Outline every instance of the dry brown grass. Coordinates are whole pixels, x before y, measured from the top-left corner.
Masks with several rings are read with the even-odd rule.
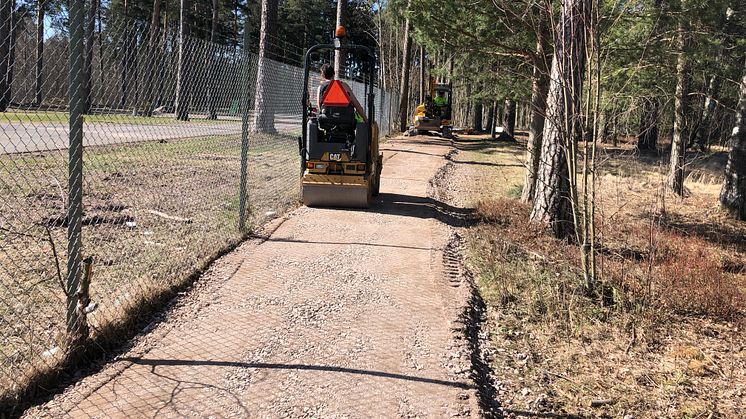
[[[499,397],[507,412],[523,411],[565,413],[596,417],[622,417],[629,414],[639,417],[742,417],[746,414],[746,341],[742,332],[746,310],[745,248],[746,226],[728,219],[717,210],[719,155],[695,156],[686,199],[673,197],[661,188],[663,177],[657,156],[636,156],[629,148],[605,151],[599,181],[599,290],[589,296],[582,285],[577,247],[550,238],[543,231],[527,222],[530,209],[515,199],[510,186],[522,184],[522,170],[504,166],[522,152],[507,153],[502,145],[462,152],[454,159],[465,161],[483,160],[493,165],[457,165],[456,178],[473,176],[484,181],[462,196],[463,204],[476,204],[481,222],[469,232],[472,269],[478,274],[480,290],[488,306],[492,361]]]

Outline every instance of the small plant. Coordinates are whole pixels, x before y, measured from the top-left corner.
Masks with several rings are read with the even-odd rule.
[[[514,185],[514,186],[510,188],[507,192],[507,197],[512,198],[516,199],[520,198],[523,192],[523,185]]]

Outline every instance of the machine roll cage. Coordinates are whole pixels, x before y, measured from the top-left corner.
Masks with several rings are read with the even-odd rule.
[[[307,129],[308,121],[311,110],[309,87],[309,81],[311,58],[311,54],[321,51],[338,50],[353,50],[362,51],[367,54],[370,72],[369,76],[365,81],[367,120],[366,126],[369,142],[373,141],[373,125],[375,121],[375,95],[373,92],[373,81],[375,80],[376,68],[376,56],[373,50],[368,46],[352,44],[344,44],[337,37],[334,44],[318,44],[311,47],[305,52],[303,68],[304,74],[302,101],[302,135],[299,139],[299,150],[301,157],[301,173],[305,170],[306,162],[308,157],[306,147],[308,134]],[[371,152],[370,145],[366,151],[366,161],[371,162]]]

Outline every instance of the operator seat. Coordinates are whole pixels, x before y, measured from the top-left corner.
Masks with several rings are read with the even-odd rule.
[[[307,143],[306,147],[308,159],[320,159],[327,153],[337,153],[344,152],[349,153],[350,158],[357,162],[365,163],[367,159],[366,151],[368,150],[370,141],[367,123],[357,120],[355,108],[347,92],[338,80],[333,80],[322,86],[319,93],[321,98],[320,108],[315,117],[309,119],[307,124]]]
[[[318,114],[318,121],[319,129],[324,131],[324,140],[328,142],[347,143],[353,143],[355,139],[355,132],[357,125],[357,121],[355,115],[355,109],[341,85],[340,81],[331,81],[322,86],[319,93],[321,97],[321,108]]]

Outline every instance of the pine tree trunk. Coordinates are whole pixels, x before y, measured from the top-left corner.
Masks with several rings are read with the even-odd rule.
[[[18,23],[16,21],[14,12],[16,9],[16,0],[11,0],[10,25],[10,41],[8,61],[7,79],[8,91],[8,101],[10,102],[12,98],[13,77],[14,77],[15,60],[17,33],[17,27]]]
[[[45,18],[46,0],[38,0],[37,5],[36,41],[36,52],[35,75],[35,105],[40,107],[43,100],[43,84],[44,80],[43,71],[43,59]]]
[[[689,81],[688,46],[689,36],[688,29],[685,24],[686,17],[681,17],[679,20],[677,38],[678,48],[677,69],[677,79],[675,97],[675,111],[674,128],[670,160],[670,169],[668,179],[668,185],[678,196],[684,196],[684,171],[686,147],[689,138],[686,118],[688,107]],[[685,9],[686,2],[682,0],[682,9]]]
[[[609,113],[609,109],[604,109],[599,116],[599,123],[598,125],[600,129],[596,134],[596,137],[595,141],[600,144],[601,143],[606,143],[608,139],[609,135],[610,126]]]
[[[84,96],[84,113],[90,114],[93,106],[92,89],[93,48],[95,29],[95,21],[98,11],[98,0],[90,0],[86,22],[85,33],[84,56],[84,79],[83,83],[85,91]]]
[[[560,20],[558,26],[546,108],[546,117],[536,184],[536,190],[530,220],[547,225],[556,238],[568,238],[574,233],[575,219],[572,202],[575,197],[573,180],[576,173],[569,173],[569,159],[575,159],[573,131],[579,117],[585,61],[585,24],[590,21],[589,16],[590,9],[589,0],[567,0],[562,5]]]
[[[334,67],[337,78],[344,78],[346,52],[343,50],[335,50],[335,54]],[[348,0],[337,0],[337,14],[336,25],[337,27],[346,25],[346,21],[348,4]]]
[[[153,8],[151,16],[148,41],[147,46],[147,59],[145,71],[145,81],[142,85],[144,90],[142,95],[143,97],[142,114],[149,117],[153,116],[153,112],[156,100],[155,88],[157,81],[160,77],[156,76],[155,71],[156,63],[162,64],[160,59],[159,48],[160,36],[161,4],[161,0],[153,0]]]
[[[639,151],[657,151],[658,129],[658,118],[660,102],[658,98],[652,97],[642,97],[643,102],[642,111],[640,115],[640,123],[636,146]]]
[[[491,101],[487,117],[487,128],[490,132],[494,139],[495,124],[494,126],[495,120],[495,115],[496,103],[495,101]]]
[[[216,51],[217,47],[216,38],[217,34],[219,6],[219,0],[212,0],[212,17],[210,39],[210,45],[208,46],[210,58],[208,84],[209,82],[208,103],[208,119],[217,120],[217,98],[218,94],[217,85],[217,72],[218,72]]]
[[[474,119],[473,123],[474,129],[478,132],[483,132],[483,126],[482,122],[483,116],[483,104],[480,100],[476,100],[474,106]]]
[[[155,41],[159,42],[158,50],[161,55],[160,61],[161,65],[161,70],[156,72],[157,76],[157,93],[154,97],[154,103],[152,107],[154,110],[165,102],[164,96],[165,92],[165,82],[167,75],[166,67],[170,69],[173,62],[172,57],[172,53],[167,52],[168,39],[169,35],[169,13],[168,0],[163,0],[162,12],[163,22],[161,30],[161,39]]]
[[[712,74],[708,84],[707,93],[702,110],[700,123],[697,130],[696,143],[700,150],[704,150],[710,145],[713,118],[717,104],[716,96],[718,96],[722,79],[716,74]]]
[[[420,66],[419,81],[420,93],[419,102],[424,104],[425,99],[428,94],[427,89],[426,75],[425,54],[425,50],[423,46],[420,46],[420,58],[419,56]]]
[[[175,111],[177,120],[186,121],[189,119],[189,97],[190,93],[189,78],[190,67],[187,61],[189,37],[189,4],[188,0],[180,0],[180,26],[179,31],[178,54],[176,92]]]
[[[130,22],[128,14],[128,0],[124,0],[124,16],[123,20],[124,24],[123,35],[123,47],[121,71],[121,94],[119,107],[123,109],[126,107],[128,98],[130,77],[129,73],[131,61],[130,62],[131,48]]]
[[[516,121],[516,101],[511,99],[505,99],[505,108],[504,129],[505,133],[511,137],[514,137]]]
[[[273,63],[270,58],[273,54],[271,41],[276,35],[277,28],[278,0],[262,0],[260,40],[254,109],[254,118],[252,132],[271,133],[276,132],[274,121],[274,106],[272,94],[273,89],[271,88],[273,83],[272,72]]]
[[[708,148],[713,138],[718,138],[713,133],[713,123],[715,111],[717,107],[717,98],[719,95],[722,82],[722,78],[716,70],[711,74],[708,84],[705,101],[701,113],[700,123],[697,129],[696,137],[695,141],[700,150],[704,150]],[[720,39],[722,43],[718,49],[718,52],[713,65],[717,69],[722,68],[722,64],[725,54],[725,50],[732,48],[733,16],[732,10],[729,7],[725,14],[726,20]]]
[[[725,177],[723,186],[720,196],[720,200],[721,206],[735,217],[746,222],[746,59],[744,63],[743,75],[741,81],[739,99],[736,115],[736,121],[729,140],[731,146],[725,171]]]
[[[409,33],[410,31],[410,21],[408,16],[405,21],[403,42],[402,72],[400,90],[400,107],[399,112],[400,128],[402,132],[406,131],[408,127],[409,118],[408,114],[410,73],[411,63],[411,41]],[[411,0],[408,0],[407,7],[407,12],[411,5]]]
[[[6,111],[10,104],[10,88],[7,75],[9,68],[8,58],[11,47],[11,34],[12,28],[11,26],[12,0],[0,0],[0,112]]]
[[[536,58],[533,64],[531,105],[531,113],[529,127],[529,135],[527,144],[526,163],[526,168],[521,199],[524,202],[533,202],[536,189],[536,182],[542,143],[542,136],[545,123],[546,105],[549,83],[549,70],[547,64],[547,52],[551,46],[549,42],[551,37],[546,8],[539,4],[540,9],[536,12],[539,17],[539,24],[537,29]]]

